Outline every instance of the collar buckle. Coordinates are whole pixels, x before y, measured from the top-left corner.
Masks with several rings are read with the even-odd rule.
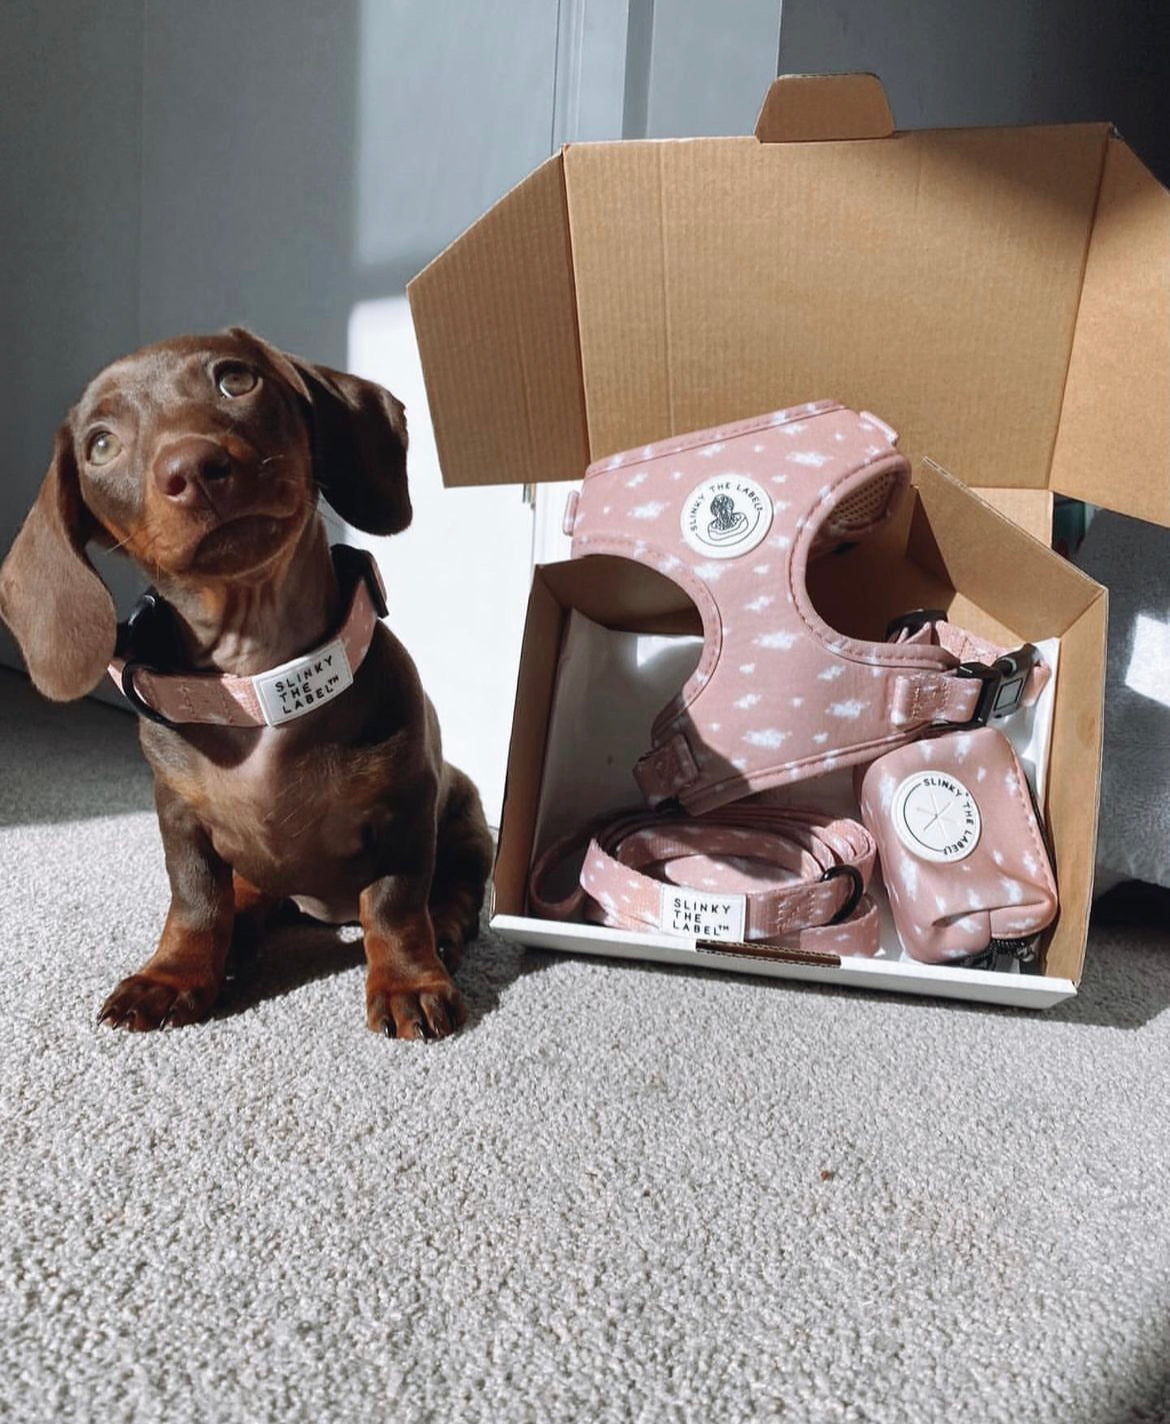
[[[351,589],[361,582],[365,582],[378,617],[386,618],[388,611],[385,589],[377,562],[369,551],[349,545],[333,545],[332,552],[335,568],[345,590]]]

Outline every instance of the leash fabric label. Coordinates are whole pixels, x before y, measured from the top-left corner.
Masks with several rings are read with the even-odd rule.
[[[659,924],[665,932],[710,940],[742,942],[744,938],[746,899],[745,894],[701,892],[665,883],[661,888]]]
[[[693,490],[684,503],[680,518],[682,537],[691,548],[709,558],[730,559],[746,554],[757,547],[767,534],[772,522],[774,510],[771,498],[757,482],[744,476],[726,475],[708,479]]]
[[[342,639],[338,639],[307,655],[290,661],[253,678],[253,684],[267,725],[276,726],[295,719],[331,700],[352,685],[353,676]]]
[[[967,787],[956,778],[944,772],[924,771],[909,776],[896,788],[892,804],[892,820],[896,834],[906,848],[919,857],[937,863],[951,863],[965,860],[974,850],[981,835],[981,817],[977,803]]]

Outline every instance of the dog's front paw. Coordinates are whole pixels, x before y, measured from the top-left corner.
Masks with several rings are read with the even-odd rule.
[[[136,1031],[145,1031],[186,1025],[206,1019],[219,993],[219,984],[200,982],[183,982],[174,977],[161,978],[151,974],[139,973],[122,980],[105,1002],[98,1017],[99,1024]]]
[[[440,977],[432,975],[418,982],[394,983],[371,977],[367,984],[367,1024],[373,1031],[401,1039],[439,1039],[451,1034],[466,1021],[466,1011],[461,995],[449,976]]]

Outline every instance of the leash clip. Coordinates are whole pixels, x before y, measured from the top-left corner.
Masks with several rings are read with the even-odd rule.
[[[1015,651],[1003,655],[990,665],[978,662],[964,662],[955,669],[955,676],[970,679],[977,679],[983,684],[973,715],[967,722],[958,725],[963,729],[986,726],[993,718],[1003,718],[1017,711],[1022,704],[1029,676],[1039,660],[1039,655],[1034,645],[1028,642]]]

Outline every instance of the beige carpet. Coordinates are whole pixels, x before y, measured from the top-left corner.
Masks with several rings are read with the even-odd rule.
[[[130,718],[99,706],[46,707],[12,673],[0,675],[0,1416],[16,1421],[493,1421],[917,1421],[1094,1424],[1170,1418],[1170,1011],[1170,948],[1163,908],[1094,933],[1081,996],[1045,1016],[530,954],[486,938],[460,974],[472,1015],[463,1035],[439,1045],[391,1044],[363,1028],[360,947],[332,933],[292,927],[270,943],[214,1022],[161,1036],[124,1036],[94,1026],[102,996],[150,950],[166,905],[161,853]]]

